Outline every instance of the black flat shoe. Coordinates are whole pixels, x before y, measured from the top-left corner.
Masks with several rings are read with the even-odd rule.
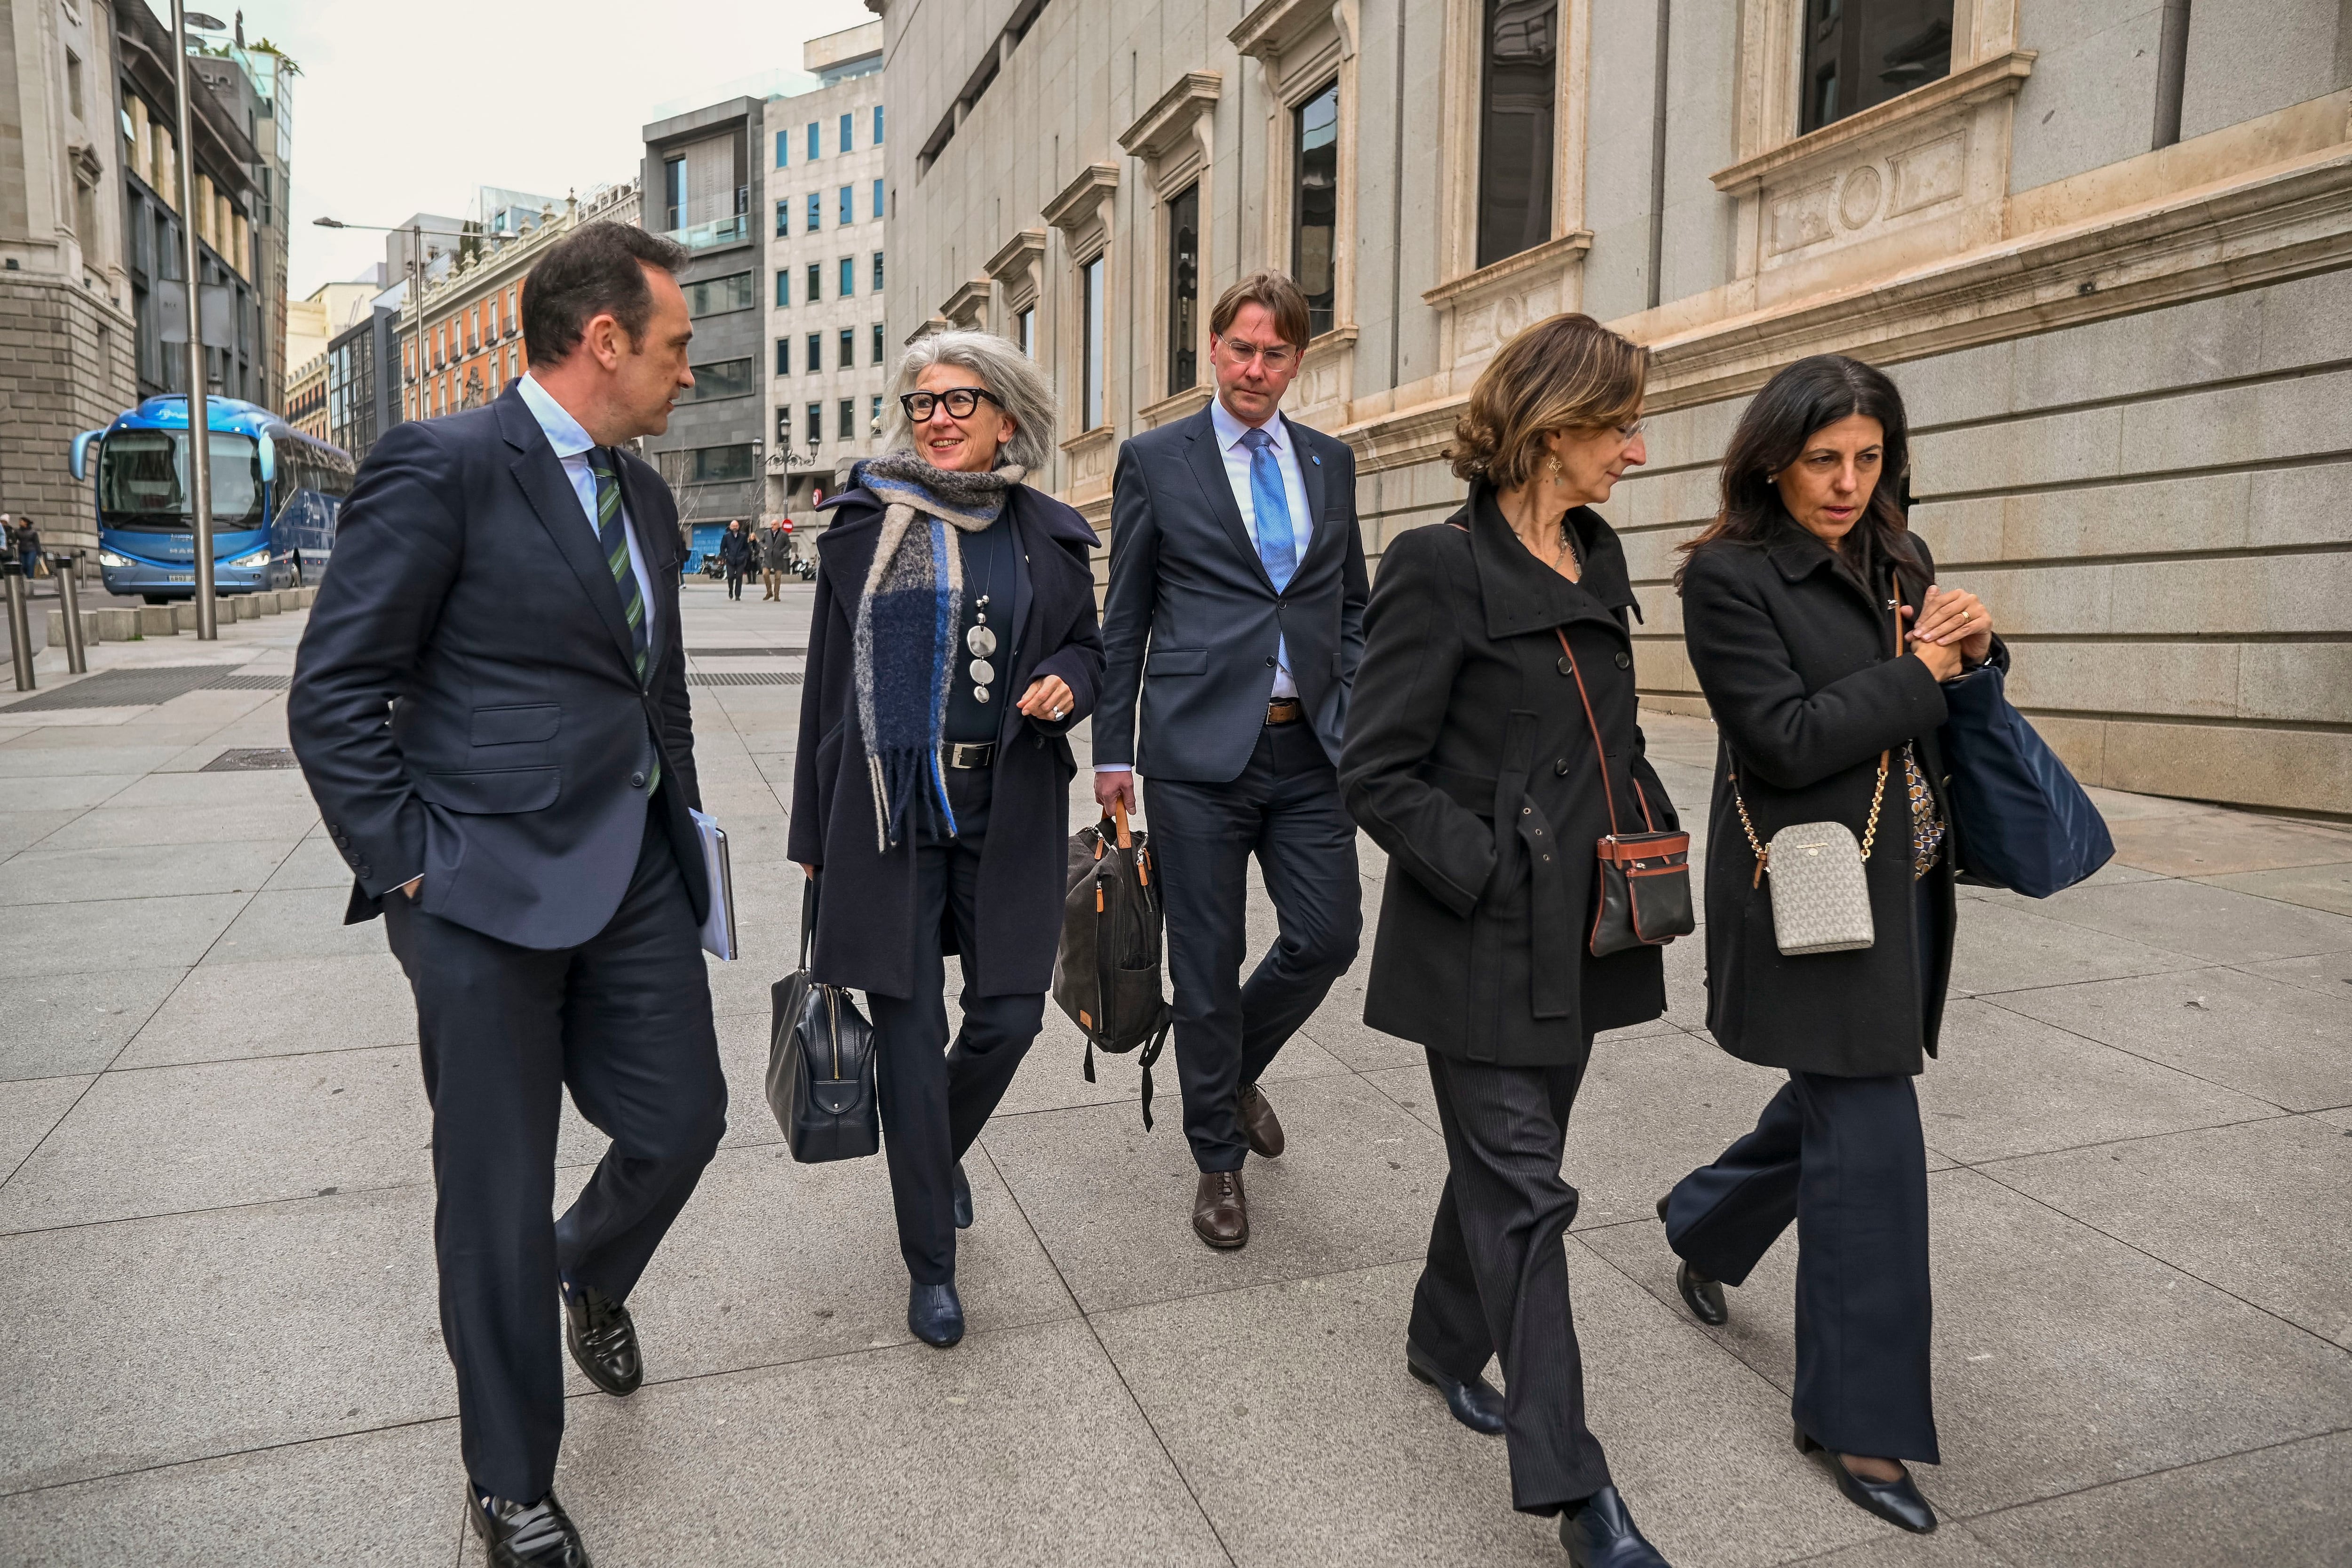
[[[936,1348],[948,1349],[960,1342],[965,1332],[964,1314],[954,1284],[924,1285],[911,1284],[907,1317],[909,1330],[915,1336]]]
[[[1559,1536],[1574,1568],[1671,1568],[1668,1563],[1636,1527],[1616,1489],[1611,1485],[1562,1512]]]
[[[950,1180],[953,1223],[958,1229],[970,1229],[973,1223],[973,1210],[971,1186],[961,1163],[958,1161],[952,1168]]]
[[[485,1495],[469,1483],[467,1489],[468,1518],[476,1533],[484,1541],[490,1568],[592,1568],[591,1559],[573,1524],[551,1491],[536,1504],[520,1504]]]
[[[1405,1358],[1412,1376],[1439,1391],[1444,1397],[1451,1415],[1463,1425],[1484,1435],[1497,1436],[1505,1431],[1503,1395],[1481,1376],[1465,1384],[1442,1371],[1408,1339]]]
[[[578,1287],[563,1289],[566,1344],[576,1365],[593,1384],[609,1394],[626,1397],[643,1384],[643,1363],[633,1320],[623,1304],[593,1288]]]
[[[1816,1459],[1830,1474],[1843,1494],[1857,1507],[1906,1531],[1922,1534],[1934,1532],[1938,1523],[1931,1506],[1917,1490],[1907,1470],[1896,1481],[1879,1482],[1858,1476],[1847,1468],[1839,1457],[1811,1437],[1801,1426],[1793,1432],[1798,1451]]]
[[[1697,1271],[1685,1260],[1679,1260],[1675,1281],[1679,1294],[1693,1316],[1708,1326],[1721,1326],[1727,1322],[1728,1312],[1721,1284]],[[1666,1219],[1668,1197],[1660,1197],[1655,1207],[1662,1223]]]

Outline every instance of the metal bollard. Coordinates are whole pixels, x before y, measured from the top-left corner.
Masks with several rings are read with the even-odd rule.
[[[35,689],[36,684],[30,624],[25,580],[20,563],[11,561],[0,567],[0,574],[5,574],[6,608],[16,689],[22,691]]]
[[[58,575],[59,591],[63,611],[65,644],[69,673],[86,673],[88,668],[82,626],[79,618],[76,574],[79,555],[69,552],[62,555],[62,569]]]

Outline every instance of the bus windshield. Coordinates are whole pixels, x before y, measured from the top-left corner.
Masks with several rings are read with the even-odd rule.
[[[169,531],[191,529],[188,439],[185,431],[127,430],[108,437],[101,446],[99,473],[99,506],[102,528]],[[250,437],[213,431],[210,435],[212,506],[215,526],[222,530],[261,527],[266,520],[257,443]]]

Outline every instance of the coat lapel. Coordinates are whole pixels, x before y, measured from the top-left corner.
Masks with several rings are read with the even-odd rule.
[[[549,441],[518,393],[510,390],[497,401],[502,435],[516,453],[509,468],[539,520],[600,616],[634,681],[635,651],[615,582],[599,549],[596,535]]]
[[[1187,444],[1188,459],[1208,503],[1234,545],[1271,595],[1276,591],[1234,499],[1211,414],[1205,410],[1192,416],[1193,427]]]
[[[1339,531],[1323,526],[1328,490],[1325,470],[1307,438],[1311,433],[1304,426],[1282,416],[1301,475],[1309,515],[1307,519],[1294,521],[1294,534],[1299,525],[1308,529],[1307,547],[1292,576],[1295,583],[1311,556],[1325,546],[1327,533],[1336,535]]]
[[[1607,583],[1592,578],[1590,589],[1571,583],[1528,553],[1494,503],[1491,491],[1482,484],[1475,487],[1466,508],[1488,637],[1500,639],[1588,619],[1626,637],[1623,626],[1603,602]],[[1597,552],[1588,552],[1589,566]]]

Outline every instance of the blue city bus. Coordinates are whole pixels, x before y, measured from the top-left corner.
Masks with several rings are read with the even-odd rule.
[[[331,555],[338,513],[356,468],[342,449],[304,435],[278,416],[246,401],[207,398],[216,593],[255,593],[318,582]],[[190,499],[187,398],[177,395],[150,397],[101,430],[78,434],[71,447],[71,470],[77,480],[94,481],[101,575],[108,591],[159,604],[194,595],[193,519]]]

